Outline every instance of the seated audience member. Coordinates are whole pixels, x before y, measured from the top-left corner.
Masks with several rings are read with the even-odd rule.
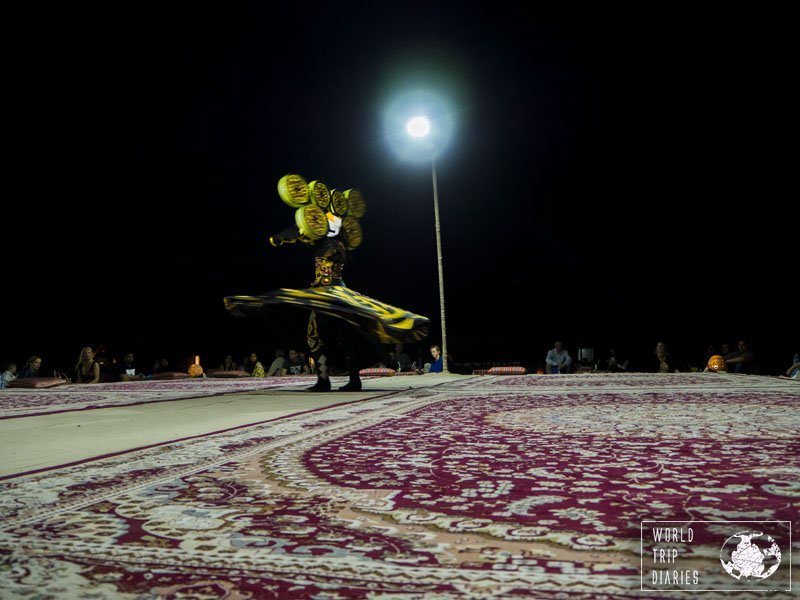
[[[236,364],[233,359],[232,355],[226,355],[219,367],[219,370],[224,371],[236,371],[238,368]]]
[[[310,369],[296,349],[289,349],[288,357],[282,370],[282,375],[301,375],[310,373]]]
[[[663,373],[667,373],[680,372],[679,364],[676,358],[667,351],[666,343],[659,341],[656,346],[654,354],[654,358],[651,363],[650,372]]]
[[[729,372],[747,374],[751,374],[756,372],[755,363],[755,354],[749,350],[746,340],[739,340],[737,350],[725,356],[726,365]]]
[[[785,373],[787,377],[794,379],[800,379],[800,353],[795,353],[793,360],[793,364],[787,369]]]
[[[412,363],[410,357],[404,351],[403,346],[400,342],[395,345],[395,352],[394,361],[396,361],[396,367],[393,363],[391,368],[397,368],[397,372],[407,372],[412,370]]]
[[[145,375],[138,369],[135,363],[135,356],[133,352],[127,352],[124,356],[122,361],[116,368],[116,374],[119,380],[124,382],[137,381],[145,379]]]
[[[561,341],[556,341],[553,348],[549,350],[546,356],[545,362],[547,366],[547,373],[551,374],[568,373],[571,365],[572,365],[572,359],[567,350],[564,349]]]
[[[253,377],[265,377],[265,371],[262,365],[259,361],[256,353],[250,353],[248,360],[248,364],[246,369],[249,374]]]
[[[76,383],[83,384],[94,384],[100,382],[100,366],[94,357],[94,352],[92,348],[87,346],[82,349],[75,367]]]
[[[275,353],[275,358],[271,364],[266,374],[267,377],[282,376],[287,362],[285,358],[285,354],[283,349],[277,349]]]
[[[434,373],[442,373],[444,365],[443,362],[443,358],[441,353],[441,349],[438,345],[434,345],[430,347],[430,352],[433,359],[433,363],[425,363],[425,372]]]
[[[628,372],[630,364],[629,360],[619,356],[613,348],[610,348],[607,355],[597,363],[597,370],[608,372]]]
[[[169,363],[169,361],[165,356],[155,361],[154,366],[153,372],[154,374],[170,372],[171,370]]]
[[[3,380],[0,383],[0,387],[5,387],[12,381],[17,378],[17,366],[15,362],[10,362],[5,365],[5,369],[0,377]]]
[[[21,378],[33,378],[40,377],[40,373],[42,362],[41,357],[34,355],[27,360],[24,368],[19,372],[18,377]]]

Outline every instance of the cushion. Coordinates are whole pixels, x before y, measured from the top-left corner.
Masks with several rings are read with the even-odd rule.
[[[518,366],[501,366],[497,367],[493,367],[488,370],[488,375],[525,375],[527,372],[526,368]]]
[[[190,377],[188,373],[182,372],[164,372],[162,373],[158,373],[153,376],[153,380],[168,380],[187,379]]]
[[[55,377],[39,377],[37,378],[17,378],[7,384],[7,388],[47,388],[66,384],[68,382],[63,379]]]
[[[476,369],[471,373],[474,375],[486,375],[488,374],[488,370],[486,369]]]
[[[368,368],[360,370],[359,375],[362,376],[393,376],[397,373],[394,369],[384,368]]]
[[[232,371],[212,370],[207,373],[208,377],[217,378],[233,378],[250,377],[250,374],[245,371],[236,370]]]

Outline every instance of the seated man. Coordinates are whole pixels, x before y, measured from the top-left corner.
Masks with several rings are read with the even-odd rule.
[[[283,349],[277,349],[275,354],[275,358],[271,364],[266,374],[267,377],[279,376],[283,375],[286,368],[286,363],[287,363]]]
[[[756,372],[755,365],[755,354],[749,350],[745,340],[738,340],[738,350],[731,353],[725,356],[726,364],[729,372],[751,374]]]
[[[554,374],[569,372],[569,368],[572,364],[572,360],[567,350],[564,349],[561,341],[556,341],[553,349],[549,350],[546,356],[547,373]]]
[[[122,364],[117,366],[117,373],[119,380],[124,382],[144,380],[145,379],[145,375],[139,371],[135,363],[135,356],[133,352],[128,352],[124,355]]]
[[[396,366],[398,372],[407,372],[412,370],[412,363],[410,358],[403,350],[403,345],[398,342],[395,346],[395,352],[394,361],[392,365],[393,369]]]
[[[299,354],[296,349],[290,349],[288,355],[288,359],[281,371],[281,375],[301,375],[310,373],[310,369]]]
[[[443,373],[443,358],[441,352],[441,348],[437,345],[435,345],[430,348],[431,355],[433,358],[433,363],[426,364],[426,371],[432,373]]]

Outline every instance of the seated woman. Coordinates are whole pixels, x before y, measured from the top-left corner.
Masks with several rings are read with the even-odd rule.
[[[249,374],[253,377],[266,377],[265,371],[262,365],[259,361],[256,353],[254,352],[249,355],[248,363],[246,369]]]
[[[28,359],[25,366],[19,374],[17,378],[33,378],[40,377],[40,371],[42,363],[42,357],[34,355]]]
[[[649,372],[662,373],[669,373],[680,372],[681,370],[679,361],[668,351],[665,342],[659,341],[656,346],[654,357],[651,361]]]
[[[100,382],[100,367],[97,361],[94,360],[94,353],[92,347],[84,347],[81,352],[77,363],[75,367],[76,375],[76,383],[94,384]]]
[[[222,363],[220,364],[219,369],[221,371],[235,371],[239,368],[234,361],[232,355],[226,355]]]

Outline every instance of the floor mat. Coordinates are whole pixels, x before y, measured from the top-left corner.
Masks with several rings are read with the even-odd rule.
[[[291,386],[311,386],[316,379],[309,377],[274,377],[269,378],[214,379],[210,378],[164,381],[121,382],[91,385],[80,385],[76,384],[41,390],[6,389],[0,396],[0,419],[15,418],[81,410],[103,408],[162,401],[255,391]]]
[[[5,481],[0,486],[2,591],[11,595],[44,597],[165,598],[377,597],[396,594],[424,598],[513,596],[579,598],[676,598],[672,589],[719,590],[720,597],[774,588],[773,597],[788,597],[791,524],[797,525],[800,493],[800,385],[766,378],[708,377],[701,374],[659,380],[583,376],[581,386],[545,386],[525,377],[480,377],[290,417],[272,422]],[[768,534],[780,556],[770,577],[730,575],[720,557],[734,538],[731,563],[740,566],[759,541],[738,531],[736,523],[774,522]],[[680,560],[647,566],[659,530],[676,535],[656,549],[680,549]],[[760,555],[761,566],[772,568],[775,553]]]

